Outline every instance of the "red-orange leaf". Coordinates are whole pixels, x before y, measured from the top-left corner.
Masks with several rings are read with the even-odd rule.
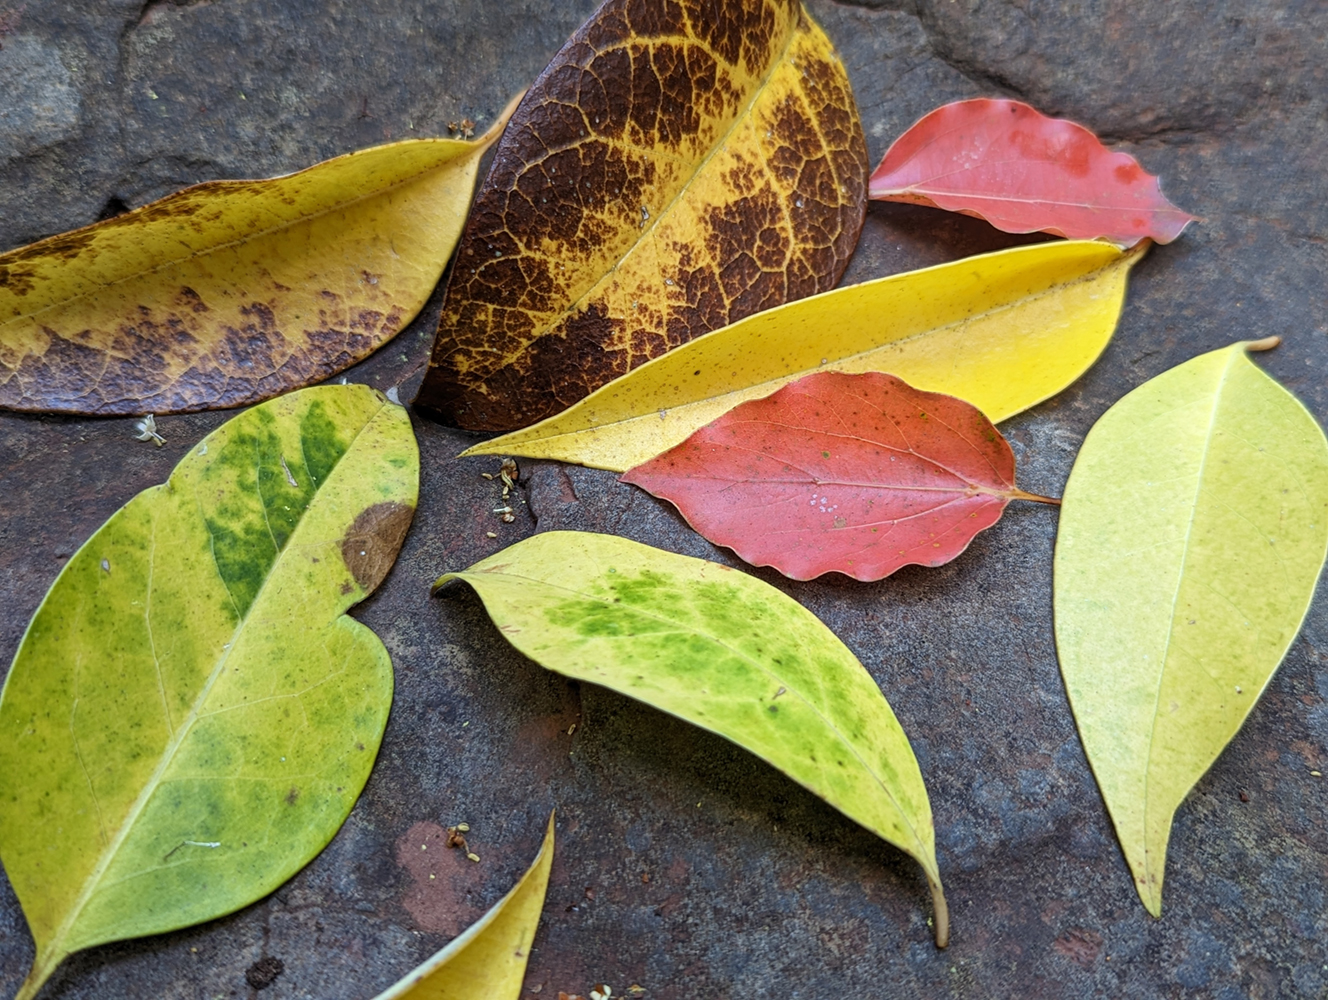
[[[622,478],[674,503],[694,529],[753,564],[773,567],[791,578],[806,580],[834,570],[864,581],[881,579],[908,564],[938,566],[960,555],[977,532],[995,523],[1011,498],[1045,500],[1014,488],[1014,455],[1005,439],[976,407],[950,396],[916,390],[895,376],[874,372],[853,375],[824,371],[789,384],[767,398],[742,403],[672,449],[628,471]]]
[[[929,113],[896,140],[869,181],[870,198],[921,204],[976,216],[1005,231],[1020,233],[1042,230],[1070,238],[1103,238],[1128,247],[1147,237],[1164,244],[1176,238],[1194,217],[1176,207],[1161,194],[1158,178],[1146,172],[1131,155],[1108,150],[1089,129],[1067,120],[1048,118],[1026,104],[1010,100],[978,99],[949,103]]]

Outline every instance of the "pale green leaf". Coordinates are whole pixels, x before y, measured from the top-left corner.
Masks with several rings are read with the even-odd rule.
[[[1245,720],[1300,628],[1328,549],[1328,441],[1303,405],[1248,360],[1246,348],[1273,346],[1263,341],[1204,354],[1147,382],[1114,405],[1090,431],[1064,492],[1055,560],[1055,627],[1062,672],[1084,746],[1119,836],[1137,889],[1149,912],[1159,916],[1167,844],[1174,811]]]
[[[379,1000],[519,1000],[524,974],[545,898],[554,849],[554,817],[551,813],[541,848],[531,866],[513,888],[478,921],[394,986],[380,995]]]
[[[504,636],[522,653],[563,675],[604,685],[723,736],[759,756],[860,824],[913,856],[925,869],[936,907],[936,941],[943,947],[948,940],[948,918],[935,857],[932,817],[920,770],[903,730],[870,674],[824,624],[798,603],[755,577],[711,562],[673,554],[615,536],[557,531],[534,535],[460,572],[442,575],[434,587],[461,579],[473,587]]]
[[[417,502],[418,452],[406,412],[366,386],[331,386],[297,392],[246,411],[210,434],[179,463],[166,484],[146,490],[111,517],[67,563],[28,626],[0,698],[0,855],[37,942],[37,958],[19,997],[32,997],[65,955],[103,942],[165,931],[227,914],[275,889],[323,848],[343,822],[367,778],[386,722],[392,691],[391,660],[378,637],[343,613],[376,587],[392,563]]]

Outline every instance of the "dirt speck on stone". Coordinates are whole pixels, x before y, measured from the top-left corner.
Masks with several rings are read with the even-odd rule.
[[[266,956],[253,963],[245,972],[246,983],[255,990],[263,990],[270,986],[284,971],[285,966],[281,959],[271,956]]]

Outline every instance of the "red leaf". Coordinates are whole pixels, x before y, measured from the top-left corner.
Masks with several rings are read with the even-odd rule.
[[[960,555],[977,532],[997,522],[1009,499],[1038,499],[1014,487],[1014,459],[1008,443],[980,411],[956,397],[916,390],[895,376],[881,373],[847,374],[823,371],[787,385],[766,398],[743,403],[666,452],[628,471],[622,478],[674,503],[695,530],[755,565],[772,566],[791,578],[806,580],[834,570],[864,581],[881,579],[907,564],[938,566]]]
[[[1147,173],[1131,155],[1109,151],[1088,129],[1068,120],[1048,118],[1026,104],[1009,100],[977,99],[946,104],[921,119],[893,143],[868,183],[870,198],[927,205],[982,218],[1003,231],[1021,233],[1042,230],[1070,238],[1100,238],[1130,247],[1145,237],[1164,244],[1176,238],[1194,217],[1176,207],[1161,194],[1157,178]]]

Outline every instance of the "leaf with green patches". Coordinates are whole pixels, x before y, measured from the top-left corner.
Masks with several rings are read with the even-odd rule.
[[[1149,912],[1159,916],[1167,846],[1174,812],[1242,724],[1271,678],[1303,622],[1328,550],[1328,440],[1300,402],[1250,362],[1245,350],[1274,346],[1272,339],[1207,353],[1150,380],[1116,403],[1088,433],[1065,489],[1055,559],[1055,628],[1061,668],[1084,747],[1112,818],[1138,891]]]
[[[936,909],[936,940],[943,948],[948,940],[948,916],[935,857],[933,820],[921,773],[905,734],[870,674],[822,622],[792,599],[752,576],[711,562],[672,554],[615,536],[557,531],[534,535],[460,572],[440,576],[434,590],[451,580],[463,580],[475,589],[504,636],[522,653],[563,675],[604,685],[727,738],[765,760],[857,822],[916,858],[925,870]]]
[[[316,855],[340,827],[368,777],[393,697],[391,661],[379,638],[343,612],[373,591],[391,566],[414,512],[418,487],[418,452],[406,412],[366,386],[329,386],[284,396],[241,414],[208,435],[179,463],[165,484],[145,490],[110,518],[70,560],[33,616],[0,695],[0,853],[36,941],[37,959],[18,997],[32,998],[65,955],[96,944],[171,930],[233,911],[272,891]]]
[[[478,921],[394,986],[380,995],[376,1000],[519,1000],[526,967],[545,898],[554,850],[554,817],[551,813],[541,848],[533,863],[514,887]]]

